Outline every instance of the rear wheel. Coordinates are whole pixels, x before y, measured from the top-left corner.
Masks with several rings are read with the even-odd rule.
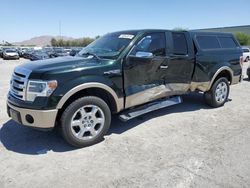
[[[69,105],[63,113],[61,118],[62,132],[63,136],[68,143],[76,147],[84,147],[92,145],[101,141],[108,130],[110,126],[111,120],[111,113],[109,108],[107,104],[101,99],[93,96],[88,96],[90,97],[85,97],[78,99]]]
[[[249,57],[246,57],[245,61],[248,62],[249,61]]]
[[[229,85],[228,80],[224,77],[222,77],[215,81],[210,90],[204,93],[204,97],[205,101],[209,106],[214,107],[218,107],[223,106],[226,101],[227,101],[229,93]]]

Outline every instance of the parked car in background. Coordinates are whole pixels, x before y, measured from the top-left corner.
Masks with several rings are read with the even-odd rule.
[[[34,52],[34,49],[32,48],[26,48],[28,49],[24,50],[23,55],[22,53],[23,58],[30,59],[30,55]]]
[[[242,47],[243,53],[243,59],[246,63],[247,62],[250,60],[250,49],[246,47]]]
[[[16,49],[18,54],[19,54],[19,58],[20,56],[21,58],[22,54],[21,48],[17,47],[19,48],[14,48]]]
[[[0,57],[2,57],[3,49],[4,48],[0,48]]]
[[[65,52],[65,49],[61,47],[56,47],[55,49],[54,47],[55,57],[67,56],[70,54],[68,54],[66,50]]]
[[[4,47],[0,48],[0,57],[3,58],[3,52],[8,49],[11,49],[8,47]]]
[[[28,58],[32,61],[34,61],[48,59],[50,58],[48,54],[47,55],[46,51],[42,50],[35,50],[34,52],[30,54],[30,58]]]
[[[23,57],[23,54],[30,48],[26,47],[22,47],[20,48],[20,52],[19,56],[22,57]]]
[[[66,55],[70,55],[70,52],[73,50],[69,48],[65,48],[64,51],[68,54]]]
[[[19,59],[19,55],[16,49],[7,49],[3,51],[3,59],[7,60],[8,59]]]
[[[72,56],[74,56],[80,52],[83,48],[72,48],[72,49],[69,55]]]
[[[43,51],[47,53],[50,58],[52,58],[56,57],[54,49],[51,47],[45,47],[44,46]]]

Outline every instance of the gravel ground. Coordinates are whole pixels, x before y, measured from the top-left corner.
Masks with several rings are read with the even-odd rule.
[[[117,117],[113,117],[113,122],[109,133],[102,142],[93,146],[81,149],[76,149],[68,146],[56,131],[48,132],[41,132],[20,126],[9,119],[6,113],[6,96],[11,72],[16,65],[23,63],[23,60],[17,61],[6,61],[0,60],[0,103],[1,107],[0,116],[0,187],[23,187],[27,188],[36,187],[148,187],[236,187],[250,187],[250,122],[249,118],[250,106],[250,82],[246,79],[240,84],[231,87],[230,99],[223,107],[215,109],[210,108],[205,105],[201,94],[190,94],[183,97],[184,103],[150,113],[126,123],[119,121]],[[246,67],[250,64],[245,62],[244,74]]]

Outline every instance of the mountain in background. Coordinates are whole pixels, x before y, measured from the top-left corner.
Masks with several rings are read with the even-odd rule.
[[[42,46],[51,45],[51,43],[50,43],[52,38],[54,38],[58,40],[58,39],[69,40],[73,40],[75,39],[71,37],[61,36],[54,36],[44,35],[46,36],[42,36],[31,38],[31,39],[20,42],[15,42],[12,44],[20,46],[23,45],[27,45]]]

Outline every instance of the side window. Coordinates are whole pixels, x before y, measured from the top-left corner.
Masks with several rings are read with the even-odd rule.
[[[201,49],[216,49],[221,48],[216,36],[197,36],[196,39]]]
[[[237,45],[233,39],[234,38],[228,37],[218,37],[220,43],[222,48],[236,48],[237,46]]]
[[[166,44],[165,33],[151,33],[153,34],[148,34],[141,39],[135,46],[131,53],[131,55],[136,55],[137,52],[149,52],[153,54],[155,56],[166,56]]]
[[[172,33],[173,41],[173,53],[177,55],[186,55],[188,52],[188,50],[186,38],[184,33]]]

